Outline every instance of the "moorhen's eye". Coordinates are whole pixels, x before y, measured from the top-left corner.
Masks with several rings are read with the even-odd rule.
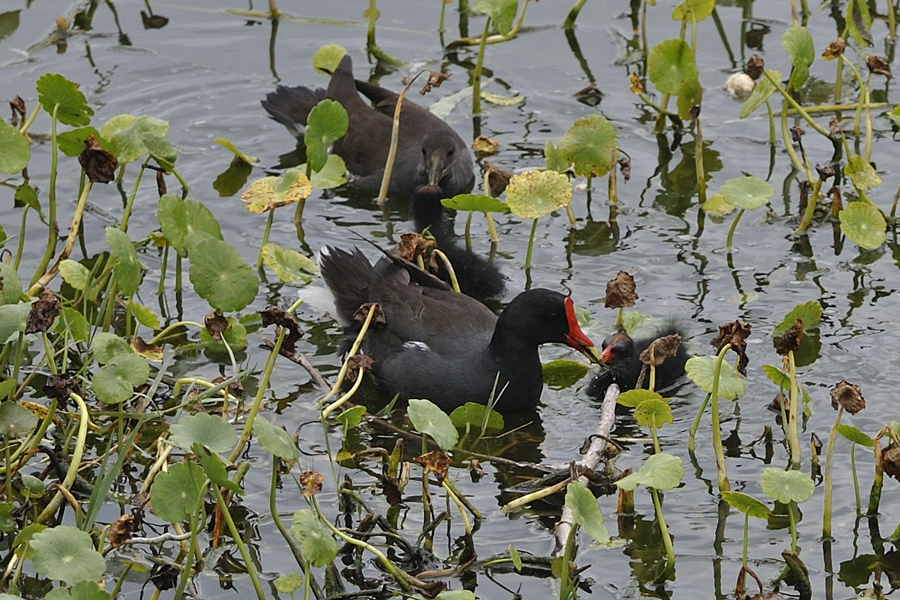
[[[447,156],[452,156],[454,153],[454,149],[452,148],[448,151]]]

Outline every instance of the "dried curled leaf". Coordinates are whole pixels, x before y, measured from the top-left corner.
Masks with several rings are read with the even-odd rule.
[[[45,289],[38,300],[31,307],[29,315],[27,319],[25,331],[25,334],[46,332],[52,326],[54,321],[61,311],[60,303],[51,290]]]
[[[639,95],[643,93],[645,89],[640,79],[636,73],[632,72],[629,77],[630,81],[630,89],[635,95]]]
[[[206,315],[204,322],[206,327],[213,339],[218,340],[222,340],[222,334],[228,329],[228,323],[226,318],[215,310]]]
[[[640,363],[658,368],[667,358],[675,356],[681,343],[681,337],[677,334],[672,334],[655,339],[639,356]]]
[[[314,471],[307,471],[300,474],[299,479],[299,483],[301,487],[301,492],[302,496],[307,498],[321,491],[324,478],[322,474]]]
[[[74,393],[80,396],[84,396],[78,380],[72,375],[67,373],[65,374],[51,375],[48,379],[42,390],[47,396],[58,399],[64,405],[69,393]]]
[[[873,55],[866,55],[866,64],[871,73],[891,77],[890,64],[880,57]]]
[[[498,142],[485,136],[477,136],[473,142],[472,147],[477,157],[481,157],[496,154],[499,146]]]
[[[844,380],[837,382],[830,392],[832,408],[837,409],[842,407],[853,416],[865,408],[866,404],[859,387]]]
[[[357,354],[349,358],[346,379],[351,383],[356,381],[360,373],[360,369],[367,371],[371,370],[374,360],[370,356],[362,354]]]
[[[763,72],[765,67],[764,61],[758,54],[753,54],[748,60],[745,69],[745,73],[755,80],[759,79]]]
[[[624,271],[619,271],[614,279],[610,280],[607,284],[606,291],[606,296],[604,306],[607,308],[616,308],[631,307],[635,305],[635,300],[639,298],[636,292],[636,285],[633,276]]]
[[[803,337],[803,320],[798,318],[792,326],[783,334],[776,350],[777,354],[784,356],[791,352],[796,351],[799,347]]]
[[[114,179],[117,166],[117,161],[113,154],[100,146],[93,135],[88,135],[84,143],[84,148],[78,159],[88,178],[95,183],[108,183]]]
[[[846,48],[846,42],[841,36],[828,44],[825,50],[822,54],[822,58],[827,61],[836,59],[843,54]]]
[[[749,335],[751,330],[751,325],[737,321],[720,325],[717,337],[710,341],[710,345],[714,346],[719,353],[726,345],[730,344],[733,351],[738,355],[739,359],[737,367],[738,372],[746,376],[746,369],[749,359],[746,354],[746,339]]]
[[[429,71],[429,77],[426,83],[419,92],[422,95],[429,93],[433,87],[440,87],[443,82],[450,78],[451,74],[447,74],[436,71]]]
[[[882,466],[885,473],[896,480],[900,480],[900,445],[893,441],[882,451]]]
[[[362,324],[366,321],[370,309],[374,304],[375,310],[371,322],[371,326],[377,329],[383,329],[386,325],[386,319],[382,307],[377,304],[367,303],[360,306],[354,314],[352,319]]]
[[[488,162],[485,162],[486,172],[486,176],[492,197],[498,197],[506,190],[512,176],[512,173],[498,168]]]
[[[431,251],[438,246],[433,239],[429,239],[418,233],[406,233],[401,235],[401,241],[396,250],[402,258],[408,261],[414,261],[420,256],[424,257],[431,256]]]
[[[274,306],[268,306],[259,312],[262,318],[262,326],[265,327],[274,324],[279,327],[287,329],[287,333],[284,338],[281,348],[281,352],[292,355],[295,351],[296,342],[302,337],[304,333],[294,315],[288,313],[285,309]]]
[[[134,516],[131,514],[125,514],[120,517],[110,525],[108,538],[110,545],[114,548],[118,548],[131,538],[135,529]]]
[[[450,463],[450,458],[440,450],[436,450],[420,456],[413,459],[415,462],[423,466],[426,476],[430,473],[434,473],[440,483],[446,478]]]

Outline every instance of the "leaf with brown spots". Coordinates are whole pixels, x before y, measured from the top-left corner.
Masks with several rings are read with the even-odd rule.
[[[51,290],[45,289],[38,300],[32,306],[26,323],[25,334],[46,332],[52,326],[55,319],[60,313],[60,303]]]
[[[681,337],[677,334],[671,334],[671,335],[660,337],[656,339],[640,354],[639,359],[641,363],[655,367],[662,365],[666,358],[675,356],[681,343]]]
[[[742,375],[746,376],[746,369],[749,359],[746,355],[746,339],[749,335],[752,327],[748,324],[736,321],[731,323],[720,325],[717,337],[710,341],[710,345],[714,346],[719,353],[726,345],[731,344],[731,350],[735,352],[739,358],[737,369]]]
[[[636,287],[634,279],[630,274],[624,271],[619,271],[614,279],[610,280],[607,284],[606,291],[606,296],[604,304],[605,308],[617,308],[630,307],[634,306],[635,300],[639,298],[636,292]]]
[[[447,475],[450,463],[450,458],[444,453],[438,450],[413,458],[415,462],[423,466],[426,476],[430,473],[434,473],[439,482],[443,482]]]
[[[222,334],[227,330],[228,326],[227,319],[222,315],[216,311],[212,311],[207,314],[204,321],[206,327],[213,339],[218,340],[222,340]]]
[[[322,474],[314,471],[307,471],[300,474],[299,479],[299,483],[301,487],[301,493],[303,497],[309,497],[321,491],[324,478]]]
[[[776,350],[777,354],[784,356],[791,352],[796,351],[800,346],[803,336],[803,320],[798,318],[792,326],[783,334]]]
[[[117,166],[117,160],[110,152],[100,146],[93,135],[88,135],[85,141],[84,148],[78,159],[88,178],[95,183],[108,183],[114,179]]]
[[[830,392],[832,408],[836,410],[840,407],[842,407],[853,416],[865,408],[866,404],[859,387],[844,380],[837,382]]]
[[[131,341],[131,347],[134,351],[134,352],[147,359],[156,362],[161,362],[163,358],[162,348],[155,344],[148,343],[139,336],[135,336]]]
[[[118,548],[131,538],[135,527],[134,516],[130,514],[125,514],[120,517],[110,525],[108,540],[110,544],[113,548]]]

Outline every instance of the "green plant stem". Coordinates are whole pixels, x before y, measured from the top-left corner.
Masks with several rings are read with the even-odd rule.
[[[336,527],[326,518],[325,519],[314,495],[311,498],[313,508],[318,515],[321,522],[325,524],[333,533],[349,544],[365,549],[374,555],[385,569],[392,575],[404,591],[409,592],[414,588],[423,588],[427,587],[424,583],[395,566],[378,548],[364,541],[360,540],[348,535]]]
[[[793,141],[788,127],[787,116],[787,112],[783,109],[781,112],[781,117],[780,121],[782,137],[785,145],[785,149],[790,157],[797,170],[804,171],[807,175],[807,181],[814,180],[807,164],[799,158],[793,146]]]
[[[450,277],[452,287],[455,292],[460,293],[460,286],[454,269],[448,257],[443,252],[436,248],[432,250],[441,260]]]
[[[464,525],[464,529],[467,535],[472,535],[472,529],[468,517],[466,513],[466,509],[461,500],[461,496],[457,494],[446,478],[440,483],[449,496],[457,506]]]
[[[85,446],[89,422],[89,414],[87,406],[83,399],[71,391],[68,396],[79,406],[79,423],[77,440],[65,478],[59,485],[68,490],[74,483],[80,468]],[[59,507],[63,499],[63,493],[58,491],[36,519],[35,522],[42,523],[53,515]]]
[[[821,177],[816,179],[812,192],[809,197],[804,215],[798,227],[798,232],[802,233],[807,231],[811,225],[821,189],[821,186],[823,181]]]
[[[147,165],[152,158],[149,154],[141,166],[138,170],[133,184],[131,193],[129,196],[124,209],[120,226],[120,230],[127,233],[127,226],[133,206],[136,196],[138,188]]]
[[[872,125],[870,101],[870,87],[871,71],[867,75],[864,90],[864,99],[866,122],[864,153],[864,158],[866,162],[870,162],[872,142]]]
[[[279,458],[272,456],[272,474],[269,495],[269,507],[272,520],[286,542],[294,557],[298,564],[305,573],[308,573],[309,567],[309,562],[303,557],[301,548],[295,538],[287,529],[278,513],[276,503],[276,495],[277,487]],[[313,579],[310,582],[314,594],[317,599],[323,598],[321,589],[315,580],[307,575],[306,580]]]
[[[787,505],[787,508],[789,517],[791,536],[792,541],[791,546],[791,551],[796,554],[797,552],[797,531],[796,520],[794,512],[796,507],[796,502],[792,501]]]
[[[712,390],[710,394],[711,402],[711,412],[713,445],[715,454],[719,492],[730,491],[730,484],[727,476],[725,458],[720,429],[718,399],[718,387],[722,364],[726,353],[731,348],[731,344],[726,344],[716,357],[716,362]]]
[[[164,328],[149,341],[148,344],[158,344],[173,330],[179,327],[191,325],[204,330],[204,325],[197,322],[184,320],[172,323]]]
[[[261,267],[263,260],[263,249],[268,242],[269,237],[274,218],[275,208],[269,210],[265,228],[261,243],[259,252],[255,267],[257,270]]]
[[[562,26],[565,29],[570,29],[575,26],[575,22],[580,12],[586,1],[587,0],[578,0],[574,7],[570,11],[567,16]]]
[[[490,236],[490,241],[494,244],[499,243],[499,238],[492,215],[493,214],[489,212],[485,214],[486,218]],[[467,219],[467,244],[469,240],[468,233],[468,226],[469,222]],[[471,210],[470,213],[471,216]]]
[[[524,267],[527,271],[530,268],[533,248],[534,238],[536,234],[536,231],[538,219],[534,218],[529,238],[529,242],[527,248],[525,263]]]
[[[750,514],[745,512],[744,515],[744,530],[743,534],[742,555],[742,567],[746,568],[748,561],[748,549],[749,527],[749,522]]]
[[[651,487],[650,490],[653,500],[655,510],[661,533],[666,550],[667,560],[667,571],[674,567],[675,559],[674,547],[664,516],[662,509],[658,490]]]
[[[509,513],[519,509],[535,501],[552,495],[566,488],[571,479],[567,478],[554,484],[519,497],[509,502],[501,507],[501,512],[505,513]]]
[[[18,270],[24,249],[26,229],[27,215],[29,207],[25,204],[22,215],[19,236],[15,257],[12,265],[15,270]],[[895,207],[896,205],[896,198],[895,200]]]
[[[375,305],[373,304],[370,309],[357,337],[347,354],[347,357],[344,361],[333,386],[322,398],[318,400],[318,404],[323,404],[331,397],[337,394],[346,376],[347,371],[349,367],[349,359],[357,353],[367,330],[371,323],[375,310]]]
[[[874,459],[874,473],[872,485],[870,490],[867,511],[867,515],[873,516],[878,514],[883,485],[884,472],[881,453],[880,440],[876,438],[873,449]]]
[[[788,352],[790,374],[790,405],[788,419],[788,439],[790,451],[792,468],[797,469],[800,467],[801,454],[801,448],[799,440],[798,422],[799,404],[798,396],[799,392],[796,377],[796,368],[793,351]]]
[[[217,485],[212,484],[210,487],[213,491],[220,509],[222,515],[232,536],[234,542],[237,546],[244,562],[256,593],[259,600],[265,600],[266,598],[257,574],[255,566],[247,549],[234,522],[227,505]]]
[[[824,487],[823,530],[823,538],[827,539],[831,538],[832,510],[833,470],[833,463],[834,449],[841,417],[843,412],[843,406],[839,405],[837,414],[830,432],[826,452],[826,462],[824,472]]]
[[[481,111],[481,105],[480,101],[481,91],[481,82],[484,54],[488,36],[491,20],[490,18],[486,18],[479,48],[473,75],[472,114],[479,114]]]
[[[348,392],[322,410],[321,416],[323,420],[327,419],[330,414],[348,401],[353,397],[364,379],[365,371],[361,366],[358,371],[356,379]]]
[[[197,551],[197,532],[198,526],[197,511],[193,510],[189,517],[190,536],[189,547],[185,563],[182,567],[181,577],[179,578],[179,582],[173,598],[183,598],[187,583],[190,578],[192,570],[191,563]]]
[[[856,444],[851,442],[850,455],[851,470],[855,494],[856,510],[858,515],[861,511],[861,498],[858,477],[856,466],[855,455]]]
[[[58,160],[57,117],[59,105],[55,105],[51,117],[51,161],[48,190],[48,240],[44,255],[34,274],[29,287],[33,286],[46,271],[51,259],[55,253],[57,240],[56,219],[57,215],[56,206],[56,188]]]
[[[701,123],[699,116],[695,120],[696,133],[695,138],[695,166],[698,189],[698,200],[700,204],[705,203],[707,198],[706,193],[707,188],[703,162],[703,141]]]
[[[732,223],[729,229],[726,240],[726,247],[731,250],[733,239],[734,233],[739,222],[745,211],[745,209],[741,208]]]
[[[832,135],[816,122],[812,118],[803,107],[800,106],[796,101],[783,87],[779,82],[775,81],[768,70],[764,70],[763,74],[775,88],[801,117],[814,129],[828,139],[832,139]],[[786,138],[786,145],[788,145],[787,140],[791,138]]]

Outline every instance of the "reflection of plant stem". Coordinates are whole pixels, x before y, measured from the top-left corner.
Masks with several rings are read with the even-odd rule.
[[[712,389],[710,394],[711,402],[711,425],[717,470],[719,492],[730,491],[730,485],[727,476],[724,451],[722,441],[719,418],[718,395],[718,388],[724,356],[731,347],[730,343],[724,346],[717,356],[716,359]]]
[[[856,468],[855,453],[856,444],[851,441],[850,454],[850,462],[855,495],[856,509],[857,515],[859,515],[861,508],[861,500],[858,477]]]
[[[831,537],[832,510],[833,464],[834,449],[840,421],[843,411],[843,406],[839,405],[836,417],[830,432],[826,452],[826,461],[824,473],[824,479],[823,526],[823,538],[827,539]]]
[[[792,500],[788,503],[787,508],[789,517],[791,536],[792,541],[791,546],[792,552],[797,553],[797,533],[796,520],[794,512],[796,507],[796,502]]]
[[[213,490],[222,515],[232,536],[234,542],[237,546],[241,555],[257,596],[261,600],[265,600],[265,595],[260,583],[256,569],[231,515],[229,508],[224,499],[217,485],[214,484],[209,487]]]
[[[698,188],[698,199],[701,204],[706,202],[706,184],[703,161],[703,141],[701,123],[699,114],[695,120],[696,131],[695,140],[695,165]]]
[[[268,216],[262,239],[258,256],[255,267],[259,271],[263,261],[263,250],[268,241],[273,222],[275,209],[274,208],[268,211]]]
[[[77,439],[67,473],[65,477],[59,486],[68,490],[72,487],[81,466],[81,462],[85,447],[88,427],[90,420],[88,409],[83,399],[77,394],[70,392],[69,396],[79,407],[79,423]],[[59,507],[63,498],[63,493],[58,490],[55,495],[36,519],[35,523],[40,523],[51,517]]]
[[[527,270],[530,269],[532,255],[533,245],[538,219],[534,218],[530,234],[527,250],[525,264],[524,268]]]
[[[525,0],[521,11],[515,24],[507,34],[501,35],[483,36],[479,38],[464,37],[451,43],[450,46],[473,46],[482,44],[482,39],[486,45],[504,42],[515,37],[521,28],[529,0]]]
[[[491,20],[488,16],[485,21],[483,33],[482,34],[473,75],[472,114],[479,114],[481,111],[480,99],[481,93],[481,80],[485,48],[490,26]]]

